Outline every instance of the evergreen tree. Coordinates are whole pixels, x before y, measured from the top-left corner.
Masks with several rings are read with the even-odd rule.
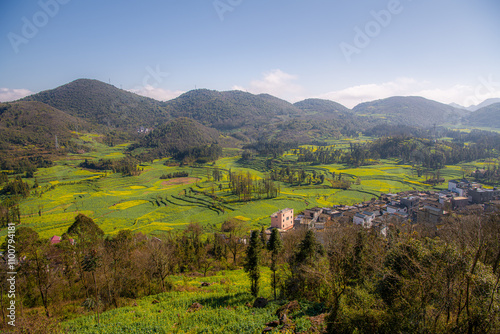
[[[262,226],[259,237],[260,237],[261,243],[261,245],[264,249],[266,246],[267,242],[266,233],[265,235],[265,230],[266,230],[264,226]]]
[[[283,245],[278,229],[273,229],[269,240],[267,244],[267,248],[271,253],[271,264],[270,268],[273,273],[273,279],[272,284],[274,292],[274,298],[276,301],[276,279],[277,263],[279,254],[283,249]]]
[[[260,269],[259,269],[261,246],[261,242],[259,239],[259,231],[252,231],[249,245],[246,252],[246,261],[244,265],[244,270],[248,273],[251,283],[251,292],[253,296],[257,297],[259,290]]]
[[[324,255],[324,250],[321,244],[319,244],[316,240],[313,230],[308,230],[304,238],[300,243],[298,251],[295,255],[294,261],[297,266],[302,264],[306,265],[311,263],[315,259],[316,259],[318,255]]]
[[[304,238],[298,246],[298,251],[290,258],[290,276],[286,283],[286,289],[290,298],[317,298],[318,302],[320,299],[320,286],[318,283],[318,276],[326,269],[320,264],[322,263],[321,258],[324,254],[324,250],[321,244],[318,243],[312,230],[308,230]]]

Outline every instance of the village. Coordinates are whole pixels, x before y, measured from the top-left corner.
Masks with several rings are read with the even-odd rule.
[[[449,180],[448,189],[440,191],[407,191],[394,194],[381,194],[379,198],[353,205],[336,205],[332,207],[324,208],[318,207],[307,209],[294,216],[294,209],[286,208],[274,213],[270,216],[272,225],[267,230],[268,234],[272,229],[277,228],[282,234],[294,229],[311,229],[319,231],[342,224],[352,223],[367,228],[378,229],[382,235],[386,235],[389,224],[397,222],[402,223],[407,222],[427,224],[437,226],[443,218],[454,212],[458,213],[468,210],[483,211],[490,212],[500,205],[500,192],[497,188],[489,189],[483,188],[481,184],[471,182],[466,179],[459,180]]]

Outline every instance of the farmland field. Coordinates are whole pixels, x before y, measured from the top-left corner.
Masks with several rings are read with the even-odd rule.
[[[31,196],[21,202],[22,224],[36,230],[43,237],[63,234],[80,212],[94,219],[106,234],[113,234],[122,229],[129,229],[135,232],[152,233],[182,228],[192,222],[198,222],[210,228],[218,228],[223,221],[233,217],[250,222],[255,227],[269,224],[269,216],[274,212],[286,207],[293,208],[297,212],[309,207],[356,203],[369,200],[383,193],[393,193],[409,190],[425,190],[433,188],[423,183],[425,177],[418,177],[412,166],[398,164],[397,160],[381,160],[378,164],[353,168],[339,164],[309,166],[304,164],[303,169],[325,174],[340,173],[353,184],[348,190],[333,189],[329,183],[294,185],[280,182],[281,193],[273,199],[253,199],[243,203],[229,189],[228,171],[250,173],[255,180],[264,178],[267,173],[262,159],[243,163],[232,149],[233,156],[227,156],[212,164],[194,167],[165,166],[162,159],[138,166],[141,171],[139,176],[127,176],[109,171],[93,171],[80,168],[78,164],[85,159],[121,158],[126,145],[111,147],[96,142],[93,136],[87,135],[84,140],[93,144],[94,151],[78,155],[70,155],[65,161],[59,161],[52,167],[39,169],[35,174],[39,187],[33,190]],[[448,166],[440,171],[445,180],[462,177],[461,166]],[[163,175],[180,171],[188,173],[188,177],[165,179],[159,179]],[[222,171],[222,178],[215,183],[211,176],[214,169]],[[289,152],[282,158],[288,161],[296,161],[296,157]],[[348,147],[348,141],[340,140],[333,145]]]

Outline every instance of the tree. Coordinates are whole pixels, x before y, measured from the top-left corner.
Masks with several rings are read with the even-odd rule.
[[[100,246],[104,233],[92,219],[82,214],[78,214],[75,218],[74,222],[68,229],[66,234],[76,239],[75,242],[75,254],[77,262],[79,266],[79,271],[82,282],[86,289],[87,293],[87,299],[89,296],[89,287],[86,281],[82,264],[85,257],[91,252],[96,250]]]
[[[294,261],[294,265],[309,264],[314,261],[313,260],[317,258],[318,255],[323,255],[324,251],[323,247],[317,241],[314,234],[313,230],[308,230],[304,238],[299,245],[298,251],[295,255]]]
[[[20,267],[16,270],[24,276],[37,288],[47,317],[49,317],[49,295],[56,279],[56,273],[50,266],[49,256],[50,246],[47,240],[40,240],[37,232],[27,227],[20,227],[16,230],[14,239],[17,249],[17,258],[20,259],[24,258],[24,261],[20,261]]]
[[[100,257],[98,255],[96,250],[92,250],[88,255],[86,255],[81,264],[83,271],[87,272],[91,272],[94,284],[95,294],[95,298],[94,303],[89,304],[90,308],[95,308],[97,324],[99,324],[99,292],[95,273],[97,269],[101,265],[100,261]],[[91,301],[88,299],[89,303]]]
[[[147,248],[149,252],[149,260],[148,264],[153,277],[157,277],[159,279],[162,291],[164,292],[166,291],[165,280],[172,270],[173,265],[172,264],[174,258],[174,250],[171,244],[166,241],[154,238],[147,244]]]
[[[264,226],[262,226],[261,229],[259,236],[261,241],[261,244],[263,248],[266,248],[267,240],[266,234],[265,232],[266,230]]]
[[[322,260],[321,256],[325,253],[322,245],[318,243],[312,230],[308,230],[298,246],[298,250],[292,255],[289,261],[291,273],[286,283],[287,292],[291,298],[301,298],[306,297],[320,301],[324,298],[321,296],[322,282],[326,282],[325,272],[327,272],[326,267]]]
[[[104,233],[94,221],[90,218],[82,214],[78,214],[75,218],[74,223],[68,228],[67,233],[69,235],[78,238],[77,242],[84,243],[93,243],[102,237],[103,237]]]
[[[245,232],[247,227],[246,222],[233,218],[226,221],[222,224],[221,229],[223,233],[229,233],[229,236],[227,238],[227,247],[233,256],[233,265],[235,265],[237,261],[237,256],[243,249],[243,245],[241,241],[241,238]]]
[[[259,235],[258,231],[252,231],[249,245],[246,252],[246,261],[244,265],[244,270],[248,273],[251,283],[251,292],[253,296],[257,297],[259,290],[260,269],[259,268],[260,261],[261,243],[259,239]]]
[[[278,257],[283,249],[283,244],[278,229],[273,229],[271,235],[267,244],[267,248],[271,253],[271,264],[270,268],[273,273],[273,279],[272,283],[274,294],[274,299],[277,300],[276,293],[276,276]]]
[[[200,267],[201,262],[206,255],[205,250],[203,244],[201,240],[201,236],[203,233],[203,227],[198,223],[190,223],[186,228],[180,237],[177,243],[177,255],[180,261],[180,271],[192,270]]]

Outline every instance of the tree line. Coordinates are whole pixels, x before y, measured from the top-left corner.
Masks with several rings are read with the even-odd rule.
[[[385,159],[394,158],[399,159],[404,163],[421,166],[433,170],[442,168],[446,165],[472,161],[494,157],[498,154],[498,147],[482,142],[467,145],[452,141],[438,141],[429,139],[417,138],[413,138],[402,136],[397,136],[393,137],[383,137],[364,144],[351,143],[347,149],[337,149],[333,147],[320,147],[317,149],[302,147],[294,152],[297,152],[299,162],[309,162],[313,164],[325,164],[342,163],[355,166],[365,165],[379,159]]]
[[[264,197],[267,198],[274,198],[278,196],[281,190],[279,183],[275,183],[269,175],[262,179],[258,179],[249,172],[245,173],[241,172],[233,172],[229,171],[229,188],[233,194],[237,195],[240,201],[249,201],[256,198],[259,199]]]
[[[79,167],[90,169],[103,171],[110,170],[114,173],[121,173],[125,176],[135,176],[139,175],[141,171],[138,166],[140,162],[139,160],[133,157],[128,156],[120,159],[108,159],[90,160],[86,159],[81,164],[80,162]]]

